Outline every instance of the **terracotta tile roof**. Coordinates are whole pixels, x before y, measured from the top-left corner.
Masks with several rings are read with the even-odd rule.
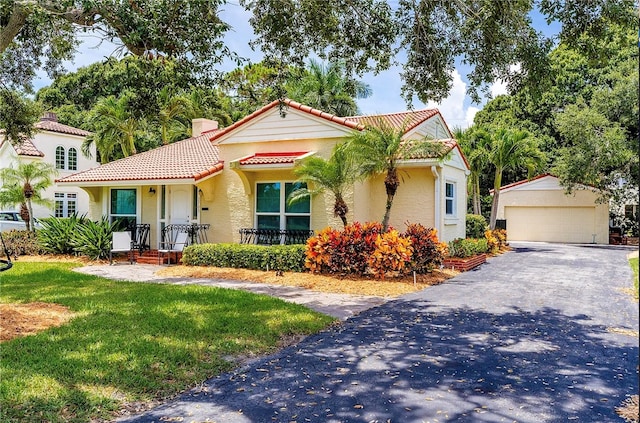
[[[59,123],[59,122],[47,119],[43,119],[38,122],[34,125],[38,129],[52,132],[61,133],[79,136],[87,136],[91,134],[91,132]]]
[[[140,181],[190,179],[196,181],[222,170],[223,163],[219,158],[218,146],[209,141],[210,133],[194,137],[102,165],[98,167],[77,173],[57,180],[57,182],[74,182]]]
[[[346,118],[363,126],[374,125],[380,120],[382,120],[395,129],[400,129],[404,126],[406,127],[406,131],[409,131],[433,116],[439,115],[441,113],[436,109],[422,109],[424,110],[410,111],[378,115],[362,116],[354,116]]]
[[[29,138],[21,142],[18,146],[14,146],[15,153],[21,156],[44,157],[44,153],[39,150],[32,142]],[[5,142],[9,143],[9,140],[4,140],[3,143]]]
[[[276,153],[257,153],[249,157],[244,158],[239,160],[239,165],[253,165],[276,164],[293,164],[295,160],[308,153],[309,152],[280,152]]]

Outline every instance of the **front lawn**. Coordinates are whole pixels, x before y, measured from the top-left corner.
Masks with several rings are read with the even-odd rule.
[[[182,286],[114,281],[70,271],[75,264],[17,262],[13,268],[0,276],[0,304],[41,302],[54,303],[68,307],[75,315],[68,323],[34,334],[0,343],[0,421],[64,421],[83,422],[100,418],[109,419],[119,410],[137,402],[146,402],[170,397],[234,366],[230,358],[271,352],[281,345],[281,340],[295,335],[315,333],[330,324],[333,319],[300,306],[274,298],[238,291],[193,285]]]

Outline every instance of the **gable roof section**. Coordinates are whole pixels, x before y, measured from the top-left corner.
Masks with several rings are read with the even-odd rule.
[[[218,146],[210,142],[211,131],[198,137],[194,137],[121,159],[59,179],[55,182],[64,183],[85,183],[141,181],[188,180],[197,181],[221,171],[224,163],[219,159]]]
[[[62,124],[56,121],[47,119],[42,119],[33,126],[41,130],[59,133],[80,136],[85,137],[91,134],[91,132],[87,131],[77,128]]]
[[[377,124],[379,120],[381,120],[396,130],[405,128],[405,132],[408,132],[427,120],[437,115],[441,115],[438,109],[422,109],[424,110],[410,111],[378,115],[364,116],[358,116],[348,117],[348,119],[358,123],[364,127]]]
[[[0,147],[5,144],[9,146],[14,150],[16,154],[20,156],[39,157],[44,157],[44,153],[39,150],[32,142],[31,140],[27,139],[23,140],[19,145],[15,146],[11,144],[9,140],[5,138],[0,144]]]
[[[240,165],[266,165],[289,164],[293,164],[295,161],[308,154],[308,152],[282,152],[278,153],[257,153],[251,156],[243,158],[238,161]]]
[[[500,188],[500,192],[502,193],[514,190],[565,190],[565,188],[561,185],[558,177],[549,173],[538,175],[528,180],[527,179],[508,184]],[[598,190],[595,187],[587,185],[579,184],[578,189]],[[494,191],[492,188],[489,193],[493,195]]]

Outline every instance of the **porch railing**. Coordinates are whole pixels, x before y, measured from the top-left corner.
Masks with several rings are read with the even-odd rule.
[[[307,242],[308,238],[314,235],[314,230],[290,230],[268,229],[243,228],[239,230],[240,236],[240,243],[245,244],[273,245],[284,244],[304,244]]]
[[[178,233],[188,233],[189,244],[202,244],[208,242],[207,231],[210,227],[210,224],[169,224],[162,229],[161,234],[162,242],[167,243],[175,240]]]
[[[129,224],[126,229],[131,233],[132,245],[132,250],[138,250],[140,255],[146,251],[150,250],[150,224]]]

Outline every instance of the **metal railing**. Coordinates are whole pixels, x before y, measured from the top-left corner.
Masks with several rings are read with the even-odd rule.
[[[308,238],[314,235],[314,230],[290,230],[268,229],[243,228],[239,230],[240,236],[240,244],[247,244],[271,245],[288,244],[304,244],[307,242]]]
[[[172,242],[176,239],[176,235],[181,232],[189,234],[189,244],[202,244],[208,242],[207,231],[210,227],[210,224],[169,224],[164,227],[161,232],[161,241],[164,243]]]

